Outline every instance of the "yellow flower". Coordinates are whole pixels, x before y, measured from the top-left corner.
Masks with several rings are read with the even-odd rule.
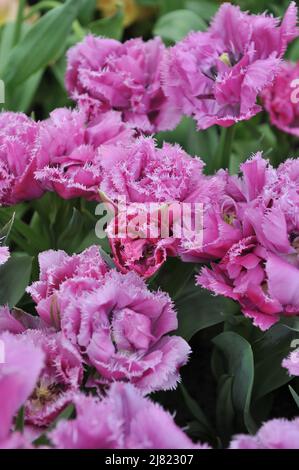
[[[137,5],[136,0],[97,0],[97,4],[99,9],[104,17],[108,17],[114,15],[117,9],[117,6],[120,5],[123,7],[124,13],[124,26],[126,27],[132,24],[137,21],[148,17],[153,11],[153,9],[148,7],[144,7]]]
[[[17,15],[18,7],[18,0],[0,0],[0,25],[1,25],[10,21],[14,21]]]

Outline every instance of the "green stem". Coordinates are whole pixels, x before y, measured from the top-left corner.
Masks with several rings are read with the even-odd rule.
[[[80,41],[85,37],[86,33],[82,26],[81,25],[78,20],[75,20],[72,25],[72,28],[74,32],[77,37],[78,40]]]
[[[26,20],[30,19],[33,15],[43,10],[47,10],[54,9],[54,8],[62,6],[62,5],[60,2],[52,0],[44,0],[35,5],[31,7],[29,12],[28,13],[25,17],[25,21]]]
[[[19,0],[19,5],[18,9],[17,18],[15,24],[13,39],[13,45],[15,45],[19,42],[21,35],[22,25],[24,17],[24,11],[26,4],[26,0]]]
[[[213,166],[215,171],[221,168],[229,169],[233,142],[235,131],[235,125],[230,127],[221,129],[221,134],[219,146],[216,153],[214,160],[214,164]]]

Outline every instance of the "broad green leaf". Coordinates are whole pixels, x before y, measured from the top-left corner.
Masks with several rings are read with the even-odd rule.
[[[10,219],[0,230],[0,244],[2,245],[6,244],[8,238],[12,228],[15,218],[15,214],[14,212],[12,216]]]
[[[109,254],[111,250],[110,249],[108,238],[100,239],[96,236],[95,231],[93,228],[82,240],[79,246],[77,247],[76,252],[81,252],[92,245],[98,245],[104,250],[107,255],[107,253]]]
[[[14,88],[14,90],[7,93],[6,97],[6,101],[5,105],[9,110],[22,112],[26,113],[29,109],[34,97],[43,75],[43,69],[39,70],[22,83]]]
[[[34,231],[37,235],[39,237],[44,240],[43,241],[45,246],[45,248],[49,249],[53,247],[53,240],[49,229],[49,225],[44,223],[39,214],[36,210],[32,216],[30,223],[30,226]]]
[[[222,333],[212,340],[217,348],[224,354],[226,359],[227,373],[229,376],[233,377],[232,390],[232,400],[234,408],[239,418],[240,422],[243,421],[246,427],[249,432],[256,432],[256,426],[250,414],[250,407],[252,391],[254,380],[254,369],[253,354],[251,346],[244,338],[231,331]]]
[[[10,232],[12,239],[25,251],[31,254],[35,254],[37,252],[42,251],[48,247],[44,240],[40,238],[39,234],[34,231],[30,226],[25,223],[16,215],[13,225]],[[11,218],[10,212],[4,209],[0,209],[0,224],[4,224],[8,223]]]
[[[166,13],[182,9],[185,7],[185,0],[158,0],[158,2],[160,9],[160,14],[163,15]]]
[[[259,427],[266,421],[271,418],[271,409],[272,411],[275,395],[276,394],[271,393],[256,401],[252,400],[251,409],[252,414],[254,417],[255,421]]]
[[[184,117],[174,131],[166,131],[158,133],[156,137],[159,146],[162,146],[163,142],[177,143],[181,145],[184,150],[191,155],[200,157],[206,164],[205,171],[209,174],[212,170],[212,159],[216,151],[218,143],[218,135],[216,126],[213,126],[206,130],[198,132],[196,128],[196,123],[191,117]]]
[[[159,146],[163,146],[162,145],[164,141],[172,143],[176,143],[180,144],[186,151],[186,138],[188,131],[188,130],[192,124],[192,119],[188,117],[183,117],[181,121],[174,131],[164,131],[159,133],[155,136],[157,140]]]
[[[189,394],[186,388],[181,384],[180,387],[185,403],[191,413],[197,421],[201,426],[202,432],[204,432],[208,434],[213,435],[215,432],[212,427],[204,413],[199,405]]]
[[[252,344],[253,352],[254,350],[255,370],[255,377],[253,393],[254,400],[257,400],[289,382],[291,378],[284,367],[280,366],[283,360],[290,352],[292,340],[298,338],[298,333],[281,324],[277,324],[264,333],[259,340]]]
[[[0,305],[8,304],[11,307],[15,306],[20,300],[24,294],[26,288],[30,282],[32,263],[33,258],[25,254],[12,254],[8,261],[0,267]]]
[[[4,81],[7,87],[12,88],[21,83],[40,69],[44,68],[59,55],[71,29],[72,24],[76,17],[82,0],[68,0],[64,5],[53,9],[44,15],[25,35],[22,41],[12,49],[7,62],[4,73]]]
[[[282,319],[280,324],[281,324],[287,328],[288,329],[295,332],[299,333],[299,318],[296,316],[292,316],[294,317],[285,317]]]
[[[151,284],[155,290],[159,288],[169,294],[174,301],[181,295],[183,295],[184,288],[189,281],[191,277],[194,281],[195,269],[195,265],[192,263],[184,263],[178,258],[170,257],[160,270]]]
[[[273,354],[262,361],[256,364],[255,373],[254,400],[257,400],[291,381],[291,378],[288,374],[286,370],[281,365],[282,361],[285,356],[282,357],[281,351],[273,351]]]
[[[179,328],[178,326],[177,334],[184,337],[187,341],[191,339],[194,334],[201,330],[223,322],[228,315],[232,315],[239,309],[238,305],[229,299],[219,296],[215,297],[206,290],[194,285],[194,279],[192,281],[175,302],[178,314]]]
[[[270,7],[275,16],[280,17],[281,17],[284,15],[286,8],[286,3],[282,1],[280,5],[279,2],[274,3],[276,4],[272,3],[271,2]],[[260,3],[266,3],[267,7],[268,5],[268,1],[265,0]]]
[[[216,381],[220,380],[220,379],[225,373],[226,368],[225,367],[225,358],[221,351],[219,350],[215,347],[212,352],[211,359],[211,368],[213,376]]]
[[[119,40],[122,38],[123,30],[123,23],[124,17],[123,10],[120,8],[114,15],[110,17],[102,18],[89,24],[88,29],[94,34],[100,36],[104,36],[115,39]]]
[[[34,200],[31,204],[34,208],[39,214],[44,223],[44,224],[48,224],[53,227],[55,221],[59,220],[58,214],[59,210],[64,202],[56,193],[52,192],[47,192],[39,199]],[[65,221],[63,221],[64,225],[65,227]]]
[[[218,392],[216,408],[216,417],[217,427],[218,433],[224,442],[225,446],[228,442],[229,438],[233,432],[233,426],[235,414],[235,411],[233,406],[232,397],[233,384],[234,378],[230,376],[225,374],[221,378],[218,384]]]
[[[43,226],[47,231],[45,243],[48,243],[48,239],[52,240],[52,248],[62,249],[70,253],[82,251],[81,246],[85,238],[90,231],[95,229],[95,222],[92,215],[84,207],[85,201],[78,199],[67,201],[60,198],[54,193],[47,193],[41,199],[31,202],[39,216],[39,218],[42,223],[42,228],[37,219],[37,229],[34,225],[34,229],[40,233]],[[89,213],[91,218],[87,217]]]
[[[136,3],[141,6],[145,6],[156,7],[161,3],[161,0],[136,0]]]
[[[78,16],[79,22],[83,25],[87,25],[93,18],[97,4],[97,0],[84,0],[80,9],[79,8]]]
[[[9,53],[13,46],[14,24],[15,23],[7,23],[1,28],[0,47],[0,78],[2,78],[4,68],[6,64]]]
[[[185,6],[188,9],[194,12],[200,16],[203,20],[210,21],[216,12],[217,12],[218,6],[217,4],[210,1],[204,0],[187,0]]]
[[[84,219],[81,213],[75,208],[73,208],[71,217],[66,226],[65,229],[58,238],[57,245],[58,248],[63,249],[70,253],[74,253],[75,249],[80,243],[82,239],[84,226]]]
[[[16,111],[27,112],[30,106],[41,79],[43,71],[39,70],[22,83],[10,90],[6,85],[5,96],[5,108],[9,110]],[[1,76],[13,45],[14,24],[7,23],[3,29],[3,33],[0,39],[0,76]],[[25,34],[29,31],[32,26],[27,23],[22,23],[21,40]]]
[[[188,129],[187,138],[186,149],[189,154],[198,156],[206,163],[205,171],[208,175],[212,170],[212,158],[216,151],[217,145],[217,133],[216,126],[211,127],[208,129],[203,131],[197,132],[195,120],[192,124]]]
[[[209,442],[211,445],[213,449],[223,448],[222,447],[222,445],[218,435],[217,436],[215,432],[211,435],[212,434],[207,434],[204,430],[201,424],[196,420],[192,420],[194,421],[188,421],[188,423],[186,427],[186,430],[188,434],[194,442]]]
[[[233,144],[233,148],[234,152],[231,159],[230,167],[230,171],[233,175],[239,172],[240,164],[242,163],[254,153],[262,150],[264,158],[269,158],[272,164],[277,165],[276,157],[274,149],[279,148],[281,152],[282,138],[278,147],[277,138],[273,128],[271,128],[269,124],[260,122],[260,116],[258,115],[251,120],[245,123],[238,123]]]
[[[195,13],[188,10],[175,10],[160,17],[156,23],[153,31],[154,35],[159,36],[166,42],[175,42],[179,41],[187,35],[191,31],[202,31],[206,29],[206,25],[200,17]]]
[[[292,396],[295,402],[299,409],[299,396],[291,386],[289,386],[289,389]]]
[[[65,87],[65,77],[67,62],[66,63],[66,58],[67,57],[63,56],[51,66],[51,69],[56,79],[60,85],[63,90]]]

